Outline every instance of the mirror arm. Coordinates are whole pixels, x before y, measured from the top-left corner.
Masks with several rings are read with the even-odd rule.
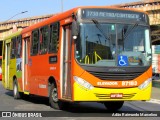
[[[74,40],[76,40],[79,33],[79,28],[76,20],[77,20],[75,15],[74,14],[73,12],[72,14],[72,19],[73,17],[72,26],[72,36]]]

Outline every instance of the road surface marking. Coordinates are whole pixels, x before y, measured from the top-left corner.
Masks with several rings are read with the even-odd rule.
[[[152,99],[149,101],[145,101],[148,102],[153,103],[160,104],[160,100],[156,99]]]

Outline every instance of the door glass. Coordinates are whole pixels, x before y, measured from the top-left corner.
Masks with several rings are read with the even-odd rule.
[[[64,54],[63,57],[64,55],[63,60],[63,97],[69,99],[71,99],[71,26],[65,26],[64,31],[64,47],[63,51],[64,49],[63,54]]]

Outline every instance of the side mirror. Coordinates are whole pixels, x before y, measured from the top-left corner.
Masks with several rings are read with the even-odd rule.
[[[74,20],[72,23],[72,36],[74,40],[78,38],[77,37],[79,33],[79,28],[77,22]]]

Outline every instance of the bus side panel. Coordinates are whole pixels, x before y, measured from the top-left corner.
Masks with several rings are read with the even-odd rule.
[[[34,94],[37,95],[38,91],[37,93],[38,89],[38,82],[37,77],[35,77],[38,71],[43,70],[39,68],[40,69],[32,69],[36,67],[34,66],[38,63],[35,63],[35,59],[38,57],[33,56],[32,58],[32,56],[29,58],[31,62],[31,64],[29,68],[30,74],[28,79],[30,79],[30,87],[29,85],[30,90],[30,94]]]
[[[4,88],[6,88],[5,83],[5,41],[3,41],[2,55],[2,84]]]
[[[16,59],[10,59],[9,68],[9,72],[10,70],[9,75],[9,86],[10,90],[13,90],[13,78],[16,74]]]
[[[37,87],[36,85],[37,89],[37,94],[43,96],[47,96],[48,94],[48,88],[47,90],[48,86],[48,76],[47,78],[49,70],[49,67],[48,60],[49,62],[48,57],[45,53],[45,55],[40,55],[36,56],[33,60],[32,58],[32,61],[34,65],[32,67],[32,71],[34,71],[33,74],[33,79],[34,77],[37,81]],[[39,61],[40,60],[42,61]]]
[[[19,91],[22,92],[23,91],[22,88],[23,88],[22,85],[22,58],[17,58],[16,61],[16,76],[19,86]]]
[[[35,93],[41,96],[48,96],[48,81],[50,76],[54,77],[55,80],[60,80],[59,79],[59,70],[58,63],[50,64],[49,63],[49,57],[52,56],[56,56],[52,54],[53,55],[49,55],[48,54],[44,55],[40,55],[33,58],[32,56],[32,64],[33,62],[31,69],[32,73],[31,71],[32,75],[32,79],[35,79],[32,81],[36,80],[36,85],[37,91],[36,89],[37,93]],[[39,61],[40,59],[41,61],[41,62]],[[55,82],[58,83],[57,81]]]
[[[48,70],[46,69],[48,68],[46,64],[43,62],[47,60],[44,60],[48,58],[46,56],[46,58],[42,56],[38,56],[38,55],[36,56],[31,56],[30,61],[31,61],[31,65],[29,71],[30,69],[30,92],[31,94],[42,95],[46,95],[47,89],[46,81],[47,77],[46,77],[47,75],[46,74]]]

